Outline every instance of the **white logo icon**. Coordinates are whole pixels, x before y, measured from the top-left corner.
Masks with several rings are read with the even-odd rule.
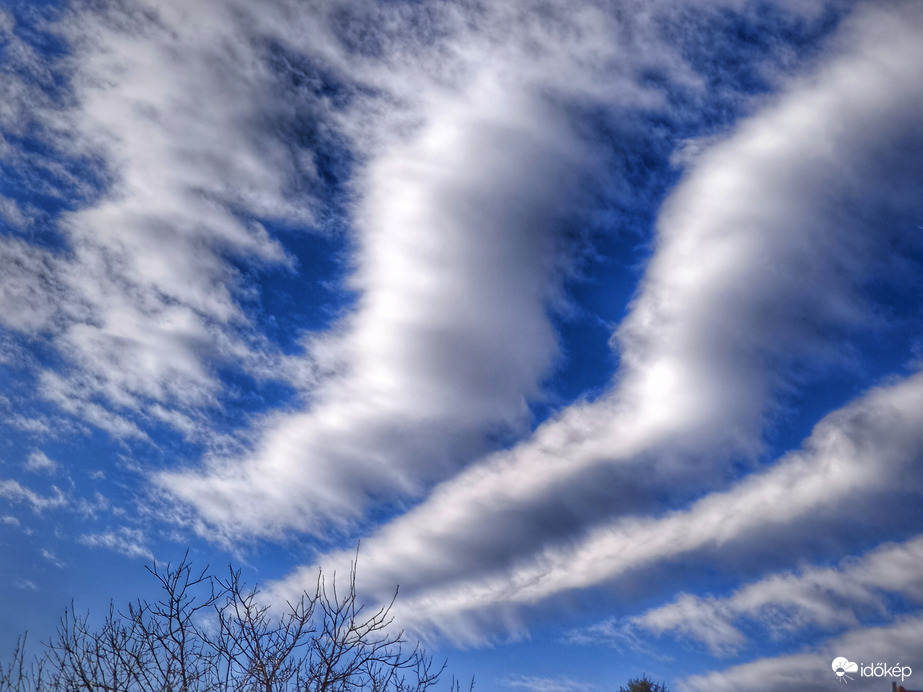
[[[846,674],[858,672],[859,667],[857,663],[849,661],[846,657],[837,657],[832,662],[832,668],[836,676],[838,682],[847,683],[854,678]]]

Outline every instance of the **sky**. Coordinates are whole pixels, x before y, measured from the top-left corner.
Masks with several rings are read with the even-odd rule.
[[[93,612],[154,593],[144,565],[190,559],[222,571],[230,562],[279,603],[313,585],[317,569],[344,574],[358,553],[358,589],[367,602],[388,601],[398,585],[397,622],[479,691],[593,692],[646,673],[677,692],[887,689],[875,666],[909,668],[909,685],[923,688],[923,4],[913,0],[0,0],[0,602],[0,649],[11,652],[19,633],[46,640],[68,604]],[[841,656],[858,667],[839,677],[832,662]]]

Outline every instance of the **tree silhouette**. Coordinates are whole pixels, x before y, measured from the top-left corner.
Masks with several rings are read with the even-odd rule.
[[[391,611],[394,601],[370,610],[357,598],[355,562],[344,589],[318,572],[316,585],[276,616],[261,598],[258,587],[248,587],[233,568],[224,579],[192,569],[187,553],[177,567],[153,565],[147,568],[158,584],[160,597],[155,601],[137,600],[121,612],[112,605],[101,626],[91,627],[89,615],[78,616],[72,607],[66,610],[54,635],[37,658],[27,661],[23,636],[9,664],[0,664],[0,692],[350,692],[357,689],[372,692],[424,692],[435,687],[446,664],[437,665],[419,646],[408,646],[402,631],[393,632]],[[458,692],[461,685],[453,679],[452,690]]]
[[[670,692],[663,682],[658,683],[653,681],[646,674],[639,678],[634,678],[629,680],[626,686],[620,687],[619,692]]]

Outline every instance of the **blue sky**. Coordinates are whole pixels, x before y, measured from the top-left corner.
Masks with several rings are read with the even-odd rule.
[[[923,300],[923,3],[784,0],[508,1],[239,0],[77,1],[0,3],[0,532],[1,646],[10,651],[20,631],[43,640],[70,601],[93,612],[151,593],[144,564],[179,560],[187,546],[198,565],[235,563],[279,600],[311,584],[317,568],[343,573],[360,542],[358,587],[369,601],[388,598],[399,583],[398,621],[480,690],[605,691],[645,671],[679,691],[836,689],[832,660],[909,665],[923,681]],[[851,689],[884,689],[888,683],[856,674]]]

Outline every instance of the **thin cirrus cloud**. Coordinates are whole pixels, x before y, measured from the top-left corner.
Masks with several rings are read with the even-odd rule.
[[[699,597],[684,593],[673,602],[631,618],[630,623],[658,634],[672,633],[702,642],[715,655],[733,655],[746,640],[734,623],[747,621],[763,625],[776,637],[810,627],[831,631],[858,626],[860,614],[887,614],[886,594],[897,594],[918,602],[923,601],[923,578],[918,569],[923,553],[923,537],[918,536],[905,542],[886,544],[859,558],[849,558],[836,567],[810,567],[794,573],[773,574],[738,589],[728,597]]]
[[[66,505],[68,501],[63,492],[58,487],[52,487],[52,495],[42,495],[12,479],[0,480],[0,497],[13,503],[26,505],[34,512],[39,514],[45,510],[58,508]]]
[[[121,526],[118,530],[80,536],[78,540],[88,547],[103,547],[133,558],[144,558],[150,561],[154,561],[154,556],[146,543],[146,539],[142,531]]]
[[[917,117],[923,97],[914,66],[923,56],[917,39],[921,16],[912,4],[860,10],[834,41],[824,64],[700,156],[661,211],[656,249],[629,314],[616,333],[622,364],[612,391],[596,402],[575,405],[508,452],[500,452],[435,488],[427,500],[363,540],[363,579],[372,593],[400,581],[408,617],[464,637],[466,618],[505,618],[504,606],[521,606],[612,580],[625,570],[710,546],[742,541],[769,526],[793,527],[831,510],[834,499],[882,492],[919,450],[920,375],[872,391],[819,424],[803,448],[735,486],[704,497],[685,509],[660,515],[663,489],[706,488],[722,482],[713,471],[734,456],[760,453],[762,427],[774,396],[794,367],[849,367],[849,337],[885,326],[865,297],[870,286],[913,275],[901,248],[913,249],[916,227],[908,218],[920,169]],[[278,589],[298,588],[305,574],[297,570]],[[321,564],[341,564],[346,553],[319,558]]]
[[[512,689],[519,689],[531,692],[591,692],[597,688],[589,684],[567,678],[550,678],[524,675],[508,676],[504,681],[505,686]]]

